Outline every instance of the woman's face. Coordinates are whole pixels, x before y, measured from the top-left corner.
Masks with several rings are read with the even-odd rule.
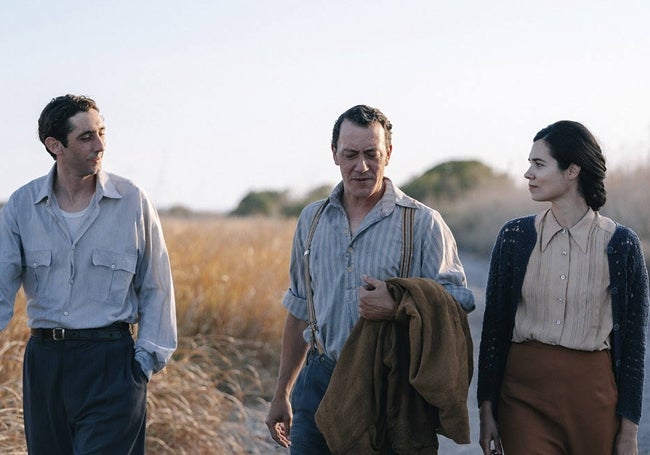
[[[551,155],[549,147],[543,139],[534,142],[528,159],[530,165],[524,176],[528,181],[528,186],[531,196],[534,201],[545,202],[553,202],[565,196],[572,191],[577,191],[577,181],[571,177],[575,171],[574,164],[565,170],[560,169],[557,161]]]

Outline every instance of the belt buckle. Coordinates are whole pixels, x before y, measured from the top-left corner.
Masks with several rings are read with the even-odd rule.
[[[65,339],[65,329],[63,328],[56,328],[52,329],[52,339],[55,341],[61,341]]]

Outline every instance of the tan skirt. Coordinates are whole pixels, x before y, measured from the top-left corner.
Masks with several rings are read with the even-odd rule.
[[[615,437],[619,426],[619,420],[616,414],[617,392],[609,351],[584,352],[535,342],[511,344],[500,396],[498,422],[503,445],[506,455],[532,454],[549,455],[560,454],[583,455],[611,455]]]

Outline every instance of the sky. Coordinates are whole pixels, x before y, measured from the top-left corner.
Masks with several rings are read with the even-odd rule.
[[[130,178],[142,187],[160,209],[178,205],[194,210],[230,212],[249,191],[288,191],[298,196],[315,187],[340,181],[340,174],[330,155],[331,128],[339,115],[354,104],[367,104],[380,108],[393,123],[393,153],[386,174],[400,185],[447,160],[477,159],[522,181],[534,133],[556,120],[569,119],[583,122],[599,139],[611,168],[633,169],[650,161],[650,4],[647,0],[445,1],[321,0],[225,1],[109,0],[79,1],[3,0],[0,10],[0,202],[21,185],[48,172],[53,162],[37,138],[37,118],[51,98],[67,93],[84,94],[96,100],[105,119],[108,143],[103,165],[105,170]]]

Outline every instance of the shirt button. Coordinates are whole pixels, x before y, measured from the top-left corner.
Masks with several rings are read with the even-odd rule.
[[[562,251],[562,255],[565,256],[567,255],[567,251]]]
[[[112,271],[113,270],[116,268],[115,264],[112,264],[111,267]]]
[[[561,325],[561,321],[560,320],[556,320],[555,323],[557,325]]]
[[[68,316],[69,314],[67,311],[63,313],[64,316]]]
[[[559,277],[563,280],[567,279],[566,278],[566,275],[563,274]]]
[[[72,284],[74,283],[74,278],[70,278],[69,283]]]
[[[563,302],[563,298],[559,298],[556,300],[560,303],[562,303]]]
[[[347,270],[348,272],[352,272],[352,267],[348,267]]]
[[[566,234],[567,230],[564,228],[561,230],[562,234]]]

